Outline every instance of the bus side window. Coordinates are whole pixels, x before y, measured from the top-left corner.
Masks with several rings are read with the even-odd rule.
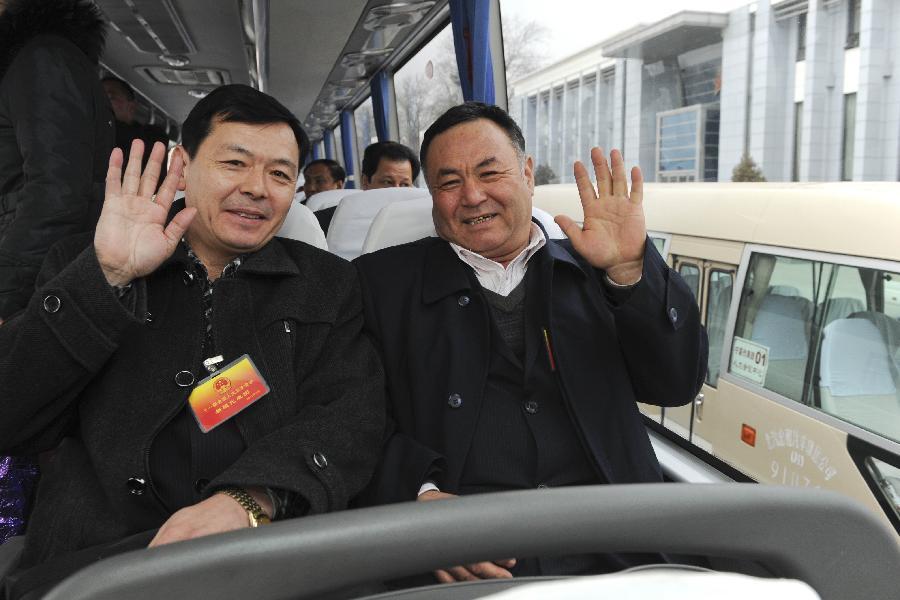
[[[872,295],[865,292],[876,282],[897,280],[898,274],[814,260],[754,253],[751,257],[738,311],[728,369],[730,373],[791,399],[808,405],[869,430],[900,441],[900,382],[898,355],[900,348],[900,322],[887,313],[888,302],[872,301]]]
[[[682,262],[678,264],[678,272],[690,289],[695,299],[699,303],[700,267],[694,263]]]
[[[651,241],[658,252],[664,259],[666,258],[665,253],[665,246],[666,240],[660,237],[656,237],[651,235],[650,238]]]
[[[732,296],[734,273],[713,268],[709,273],[707,288],[707,300],[706,325],[709,342],[708,370],[706,379],[706,383],[715,387],[719,378],[721,356],[726,330],[727,318]]]

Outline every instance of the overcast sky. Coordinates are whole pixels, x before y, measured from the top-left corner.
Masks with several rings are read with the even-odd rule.
[[[637,24],[650,24],[683,10],[694,10],[716,12],[727,12],[734,8],[754,3],[749,0],[621,0],[614,2],[607,0],[501,0],[502,14],[515,13],[525,20],[535,20],[547,26],[550,31],[547,50],[551,62],[611,37]]]

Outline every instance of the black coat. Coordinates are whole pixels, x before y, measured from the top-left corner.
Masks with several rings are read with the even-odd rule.
[[[88,236],[76,236],[53,247],[38,278],[38,289],[25,311],[0,328],[0,389],[16,392],[0,394],[0,453],[38,452],[56,447],[53,460],[43,474],[28,529],[23,568],[83,547],[105,544],[161,525],[170,515],[156,495],[150,475],[149,454],[152,441],[161,428],[184,407],[191,388],[176,386],[175,375],[184,369],[197,373],[203,339],[200,288],[184,279],[188,258],[182,248],[153,274],[136,282],[127,308],[104,279]],[[362,308],[356,276],[350,263],[303,243],[277,238],[246,259],[233,278],[218,280],[214,297],[213,336],[226,364],[248,352],[272,391],[234,417],[246,447],[240,458],[211,481],[207,491],[227,485],[273,487],[298,493],[307,502],[311,513],[339,510],[368,482],[377,460],[384,429],[383,372],[375,351],[362,332]],[[147,483],[138,495],[132,491],[137,478]],[[324,466],[313,457],[319,452],[327,458]]]
[[[97,8],[85,0],[12,0],[0,18],[0,319],[7,318],[24,307],[33,292],[35,278],[46,253],[54,243],[72,234],[92,230],[98,217],[107,165],[114,139],[113,115],[99,81],[97,62],[103,46],[104,26]]]
[[[529,261],[529,269],[541,269],[544,297],[525,302],[539,302],[550,331],[560,390],[574,421],[605,480],[614,483],[661,481],[660,471],[635,401],[666,406],[681,405],[691,401],[701,386],[706,371],[707,341],[693,296],[678,274],[670,270],[651,244],[647,242],[642,280],[618,307],[604,290],[603,273],[591,267],[572,250],[571,243],[550,241]],[[490,330],[490,311],[469,267],[456,256],[447,242],[434,237],[356,258],[363,291],[366,325],[381,353],[387,376],[389,412],[396,429],[387,441],[383,461],[371,486],[361,498],[362,504],[412,500],[425,479],[435,479],[444,491],[456,493],[482,402],[487,377]]]

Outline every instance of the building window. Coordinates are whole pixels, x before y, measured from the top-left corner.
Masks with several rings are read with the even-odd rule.
[[[801,13],[798,17],[798,32],[797,45],[796,62],[805,61],[807,24],[807,13]]]
[[[802,141],[802,129],[803,107],[803,102],[795,102],[794,111],[793,160],[792,161],[792,181],[800,181],[800,156]]]
[[[526,113],[523,125],[525,129],[526,149],[527,154],[534,156],[536,151],[536,146],[535,141],[537,138],[537,96],[531,96],[527,98],[526,109]]]
[[[574,176],[571,167],[577,158],[578,151],[579,123],[579,82],[575,81],[568,84],[566,89],[565,112],[565,150],[563,156],[563,171],[561,174],[561,182],[565,183],[574,181]]]
[[[557,178],[561,174],[557,171],[561,166],[563,157],[562,152],[563,148],[562,144],[563,130],[564,124],[563,103],[564,90],[561,85],[553,90],[553,94],[551,108],[550,147],[550,165],[556,172]]]
[[[550,94],[548,90],[540,94],[538,102],[538,136],[536,166],[543,165],[549,168],[549,162],[550,118]]]
[[[589,148],[606,143],[601,141],[597,129],[596,79],[596,75],[583,78],[581,89],[581,105],[580,109],[581,119],[581,147],[576,149],[576,158],[579,156],[588,158],[586,163],[584,158],[580,159],[587,165],[590,165],[589,154]]]
[[[657,137],[658,143],[658,181],[693,181],[697,179],[698,172],[699,138],[698,134],[700,110],[698,105],[687,110],[681,109],[674,111],[659,113],[657,117],[658,127]]]
[[[844,95],[843,135],[842,146],[842,161],[841,180],[850,182],[853,178],[854,144],[855,132],[856,93]]]
[[[850,0],[848,8],[848,30],[846,44],[845,48],[849,49],[854,48],[859,46],[861,0]]]

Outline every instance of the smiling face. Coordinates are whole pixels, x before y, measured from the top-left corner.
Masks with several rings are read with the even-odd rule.
[[[201,142],[193,159],[179,146],[184,161],[184,184],[186,205],[196,207],[198,212],[187,233],[188,243],[210,272],[239,255],[259,250],[276,234],[290,208],[296,186],[299,160],[299,149],[293,131],[286,123],[254,124],[214,121],[209,135]]]
[[[363,173],[362,180],[364,190],[377,189],[395,187],[411,187],[413,184],[413,171],[411,163],[407,160],[400,160],[398,161],[382,158],[379,162],[377,169],[370,179]]]
[[[436,136],[428,150],[426,174],[433,201],[433,218],[437,232],[443,238],[505,266],[527,246],[531,225],[532,198],[534,183],[531,157],[522,161],[508,136],[499,126],[487,119],[478,119],[457,125]]]

